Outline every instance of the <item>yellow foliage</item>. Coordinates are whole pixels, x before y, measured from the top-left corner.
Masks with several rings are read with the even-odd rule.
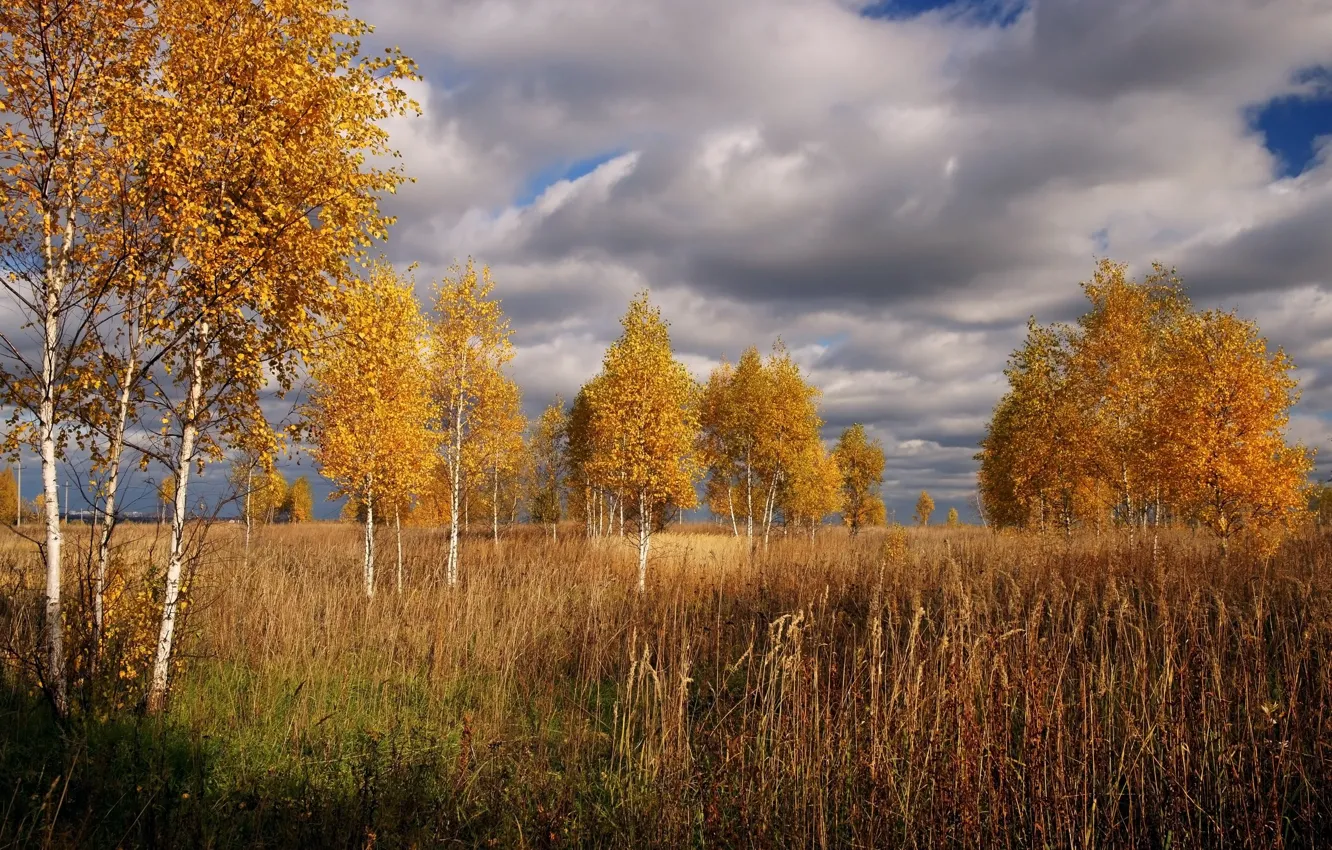
[[[434,414],[423,356],[426,325],[409,280],[399,280],[387,265],[375,264],[367,281],[350,293],[341,325],[316,351],[312,368],[313,387],[307,415],[321,473],[335,482],[334,498],[346,495],[363,502],[403,507],[429,484],[438,440],[428,427]]]
[[[696,504],[694,485],[700,472],[694,448],[697,431],[697,384],[682,364],[673,357],[666,322],[642,293],[634,298],[622,322],[624,333],[606,352],[602,373],[585,387],[589,411],[587,474],[596,486],[642,498],[650,509],[665,503],[688,509]]]
[[[1256,326],[1227,313],[1192,311],[1175,274],[1157,265],[1141,283],[1128,279],[1124,265],[1103,261],[1084,288],[1092,307],[1073,328],[1029,324],[1027,341],[1008,362],[1009,393],[999,402],[980,449],[980,488],[990,521],[999,526],[1042,527],[1054,521],[1069,531],[1076,522],[1097,527],[1112,520],[1130,528],[1182,519],[1206,526],[1224,541],[1243,531],[1259,538],[1297,522],[1305,512],[1312,453],[1285,440],[1289,409],[1296,399],[1293,365],[1281,350],[1271,355]]]
[[[885,465],[884,453],[879,440],[869,440],[863,425],[857,423],[846,429],[839,438],[834,455],[841,479],[841,508],[844,522],[855,535],[864,527],[882,525],[886,518],[886,510],[879,491]]]
[[[922,490],[915,506],[915,512],[913,518],[918,525],[923,526],[927,526],[935,507],[934,501],[927,491]]]

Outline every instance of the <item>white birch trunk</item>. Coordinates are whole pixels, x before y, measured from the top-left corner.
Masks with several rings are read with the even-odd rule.
[[[752,549],[753,539],[753,502],[752,498],[753,484],[752,469],[750,459],[750,452],[747,448],[745,459],[746,493],[746,513],[747,539]]]
[[[45,619],[43,625],[45,632],[47,676],[51,696],[58,714],[63,716],[66,711],[65,665],[63,647],[61,589],[62,567],[61,556],[62,536],[59,510],[54,419],[54,402],[51,396],[52,388],[48,387],[40,406],[39,431],[46,539]]]
[[[499,485],[498,487],[498,466],[497,462],[493,469],[492,515],[492,527],[494,544],[498,549],[499,539],[498,508]]]
[[[733,494],[733,487],[729,480],[729,472],[728,474],[727,495],[729,515],[733,529],[733,536],[738,537],[738,527],[734,509]]]
[[[396,592],[401,595],[403,587],[403,554],[400,515],[400,509],[395,507],[394,515],[395,525],[396,549]]]
[[[646,502],[646,495],[644,491],[640,491],[639,498],[639,528],[638,551],[639,555],[638,576],[638,582],[637,586],[639,595],[645,593],[646,583],[647,560],[650,538],[650,525],[647,517]]]
[[[55,406],[56,359],[59,342],[59,289],[64,277],[57,274],[51,229],[48,222],[45,242],[47,266],[45,278],[41,400],[39,407],[38,425],[44,505],[46,548],[45,617],[43,625],[45,633],[47,674],[50,692],[57,713],[63,717],[67,709],[62,625],[61,581],[62,577],[62,543],[57,473]]]
[[[458,544],[461,474],[462,431],[463,427],[462,416],[462,389],[460,385],[458,392],[458,398],[455,403],[454,432],[450,473],[451,477],[451,508],[449,548],[447,566],[447,582],[450,587],[456,586],[458,579]]]
[[[136,365],[136,358],[132,352],[128,359],[123,382],[117,401],[116,417],[112,424],[112,432],[107,461],[109,469],[104,507],[104,517],[98,541],[98,551],[94,578],[93,601],[94,612],[92,649],[94,670],[99,657],[104,629],[104,600],[108,568],[110,543],[116,524],[116,505],[120,464],[124,445],[124,435],[128,413],[132,378]]]
[[[363,568],[366,594],[368,599],[372,599],[375,591],[375,572],[373,490],[373,483],[367,490],[366,499],[366,512],[364,558]]]
[[[60,217],[49,206],[44,214],[44,290],[42,294],[43,337],[38,432],[45,513],[46,548],[45,617],[44,623],[49,689],[57,714],[63,717],[67,709],[65,660],[63,647],[61,587],[62,575],[62,538],[56,462],[56,370],[57,350],[60,344],[60,294],[68,279],[69,252],[74,240],[76,210],[74,200],[74,186],[68,187],[63,227],[63,240],[58,249],[54,239],[54,221]]]
[[[252,530],[251,500],[253,487],[252,483],[253,473],[253,464],[251,463],[247,469],[245,498],[244,505],[245,543],[245,553],[246,561],[248,564],[249,558]]]
[[[170,545],[162,614],[147,707],[151,713],[161,712],[165,707],[169,684],[169,672],[178,610],[183,562],[184,533],[188,499],[188,486],[191,469],[194,464],[200,408],[203,391],[203,361],[208,329],[207,323],[201,323],[195,333],[190,360],[190,379],[177,463]]]
[[[763,540],[766,549],[768,545],[772,521],[774,513],[775,501],[775,496],[779,475],[775,472],[773,477],[766,500],[764,521]]]

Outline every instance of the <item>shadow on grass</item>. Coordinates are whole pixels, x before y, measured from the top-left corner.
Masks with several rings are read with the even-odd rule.
[[[559,788],[534,786],[530,777],[496,776],[480,784],[454,746],[406,750],[399,741],[362,733],[350,750],[355,754],[333,765],[318,762],[295,768],[238,770],[230,742],[198,735],[169,721],[129,714],[105,719],[79,718],[62,730],[42,698],[6,680],[0,683],[0,828],[0,847],[400,847],[456,843],[481,846],[506,846],[515,822],[538,826],[541,812],[559,810]],[[540,830],[519,840],[541,847],[557,836]]]

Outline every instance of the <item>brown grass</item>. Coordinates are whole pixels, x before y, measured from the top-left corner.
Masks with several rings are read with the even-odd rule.
[[[318,524],[264,530],[247,564],[235,528],[219,528],[197,580],[170,716],[165,723],[122,719],[142,681],[131,657],[122,683],[93,693],[82,727],[41,751],[7,742],[0,763],[25,789],[5,816],[0,839],[49,836],[52,843],[114,843],[120,839],[220,845],[412,846],[451,841],[477,845],[1063,847],[1318,846],[1332,829],[1332,606],[1327,539],[1293,539],[1273,557],[1218,552],[1206,539],[1175,531],[1153,539],[1007,537],[969,528],[912,531],[900,552],[879,531],[854,539],[830,528],[815,539],[777,539],[765,552],[721,534],[665,534],[655,540],[647,595],[633,593],[634,550],[625,540],[584,541],[568,528],[556,544],[540,529],[514,529],[497,550],[484,536],[466,540],[460,588],[443,585],[442,533],[407,529],[407,591],[394,594],[391,536],[381,538],[380,595],[368,603],[360,587],[358,528]],[[4,622],[23,633],[19,610],[36,577],[32,558],[12,547],[2,553],[28,590],[13,589]],[[41,714],[21,671],[11,665],[9,712],[28,729]],[[138,778],[129,804],[84,786],[111,781],[99,761]],[[178,750],[124,754],[124,740],[180,740]]]

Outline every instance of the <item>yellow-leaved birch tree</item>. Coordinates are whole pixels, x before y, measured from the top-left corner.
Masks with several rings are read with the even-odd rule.
[[[841,477],[842,510],[843,520],[854,537],[863,527],[884,524],[886,511],[879,490],[885,466],[885,455],[878,439],[870,440],[863,425],[857,423],[847,428],[839,438],[834,454]]]
[[[698,384],[672,353],[667,323],[643,292],[635,297],[622,321],[623,333],[607,350],[600,375],[586,387],[590,416],[590,432],[596,436],[587,465],[590,479],[606,483],[636,502],[636,521],[638,537],[638,592],[646,590],[647,562],[655,515],[665,504],[688,509],[696,504],[694,485],[701,473],[695,451],[698,432],[697,410]]]
[[[436,288],[435,316],[430,341],[430,367],[444,471],[447,478],[449,502],[449,545],[446,576],[450,587],[458,583],[459,558],[458,541],[463,495],[468,486],[467,469],[475,435],[486,431],[484,394],[496,386],[496,379],[513,356],[510,328],[497,299],[493,297],[494,282],[487,267],[478,268],[470,257],[463,266],[455,266]]]
[[[485,385],[479,388],[477,405],[473,413],[474,432],[469,448],[470,462],[467,467],[473,481],[485,490],[485,501],[490,510],[493,542],[498,545],[501,507],[501,481],[511,484],[522,471],[525,447],[524,438],[527,422],[521,411],[521,393],[515,381],[501,371],[493,371],[486,376]]]
[[[388,265],[376,264],[366,284],[350,293],[340,326],[316,349],[311,371],[313,383],[306,419],[321,473],[335,483],[332,498],[347,496],[366,507],[362,566],[365,591],[369,599],[375,594],[374,522],[376,505],[395,509],[395,521],[405,503],[427,485],[437,447],[437,437],[430,428],[434,412],[424,354],[428,325],[415,297],[411,280],[399,280]],[[401,550],[399,546],[398,586],[401,590]]]
[[[550,525],[552,540],[557,538],[558,525],[563,516],[564,475],[568,466],[569,413],[562,397],[557,396],[533,424],[529,438],[528,459],[528,512],[532,522]]]
[[[841,504],[841,475],[834,456],[817,441],[807,444],[788,471],[787,477],[779,495],[779,506],[787,526],[806,525],[811,538],[827,516],[836,512]]]
[[[1170,337],[1171,389],[1163,403],[1162,461],[1168,494],[1181,513],[1213,531],[1225,549],[1236,534],[1264,535],[1289,528],[1306,514],[1311,488],[1308,477],[1313,467],[1313,454],[1300,444],[1288,445],[1285,434],[1291,408],[1298,397],[1293,363],[1281,349],[1270,353],[1256,325],[1229,313],[1210,311],[1184,317]]]
[[[399,84],[416,76],[412,63],[393,49],[375,57],[360,56],[358,38],[369,29],[335,0],[291,0],[278,4],[233,0],[165,0],[156,6],[152,24],[160,42],[153,73],[144,76],[132,109],[117,119],[160,204],[157,222],[172,248],[170,283],[161,302],[174,318],[153,328],[164,351],[156,374],[165,426],[160,449],[177,481],[164,584],[161,625],[149,698],[151,711],[164,707],[183,568],[187,495],[191,471],[220,456],[222,441],[262,419],[257,396],[264,387],[290,388],[323,323],[338,317],[341,300],[354,279],[353,266],[367,258],[371,244],[386,237],[389,219],[378,210],[379,199],[403,182],[399,170],[374,164],[392,154],[382,120],[415,108]]]
[[[107,117],[129,99],[153,56],[154,46],[147,20],[148,4],[139,0],[13,0],[0,5],[0,210],[0,286],[9,297],[8,308],[36,337],[34,346],[0,332],[0,404],[12,412],[11,431],[23,418],[40,459],[45,587],[38,674],[58,715],[67,711],[65,654],[62,639],[62,541],[57,467],[75,425],[76,409],[100,390],[93,352],[99,327],[109,323],[115,289],[139,244],[131,235],[143,219],[125,205],[127,193],[121,178],[134,171]]]
[[[762,408],[764,412],[759,420],[754,465],[763,482],[764,498],[761,515],[765,546],[768,541],[778,504],[778,493],[787,483],[792,472],[810,452],[821,450],[820,432],[822,424],[818,409],[820,391],[805,380],[799,367],[779,339],[764,365],[765,378],[760,385],[769,395],[770,401]],[[737,383],[737,393],[742,390]]]

